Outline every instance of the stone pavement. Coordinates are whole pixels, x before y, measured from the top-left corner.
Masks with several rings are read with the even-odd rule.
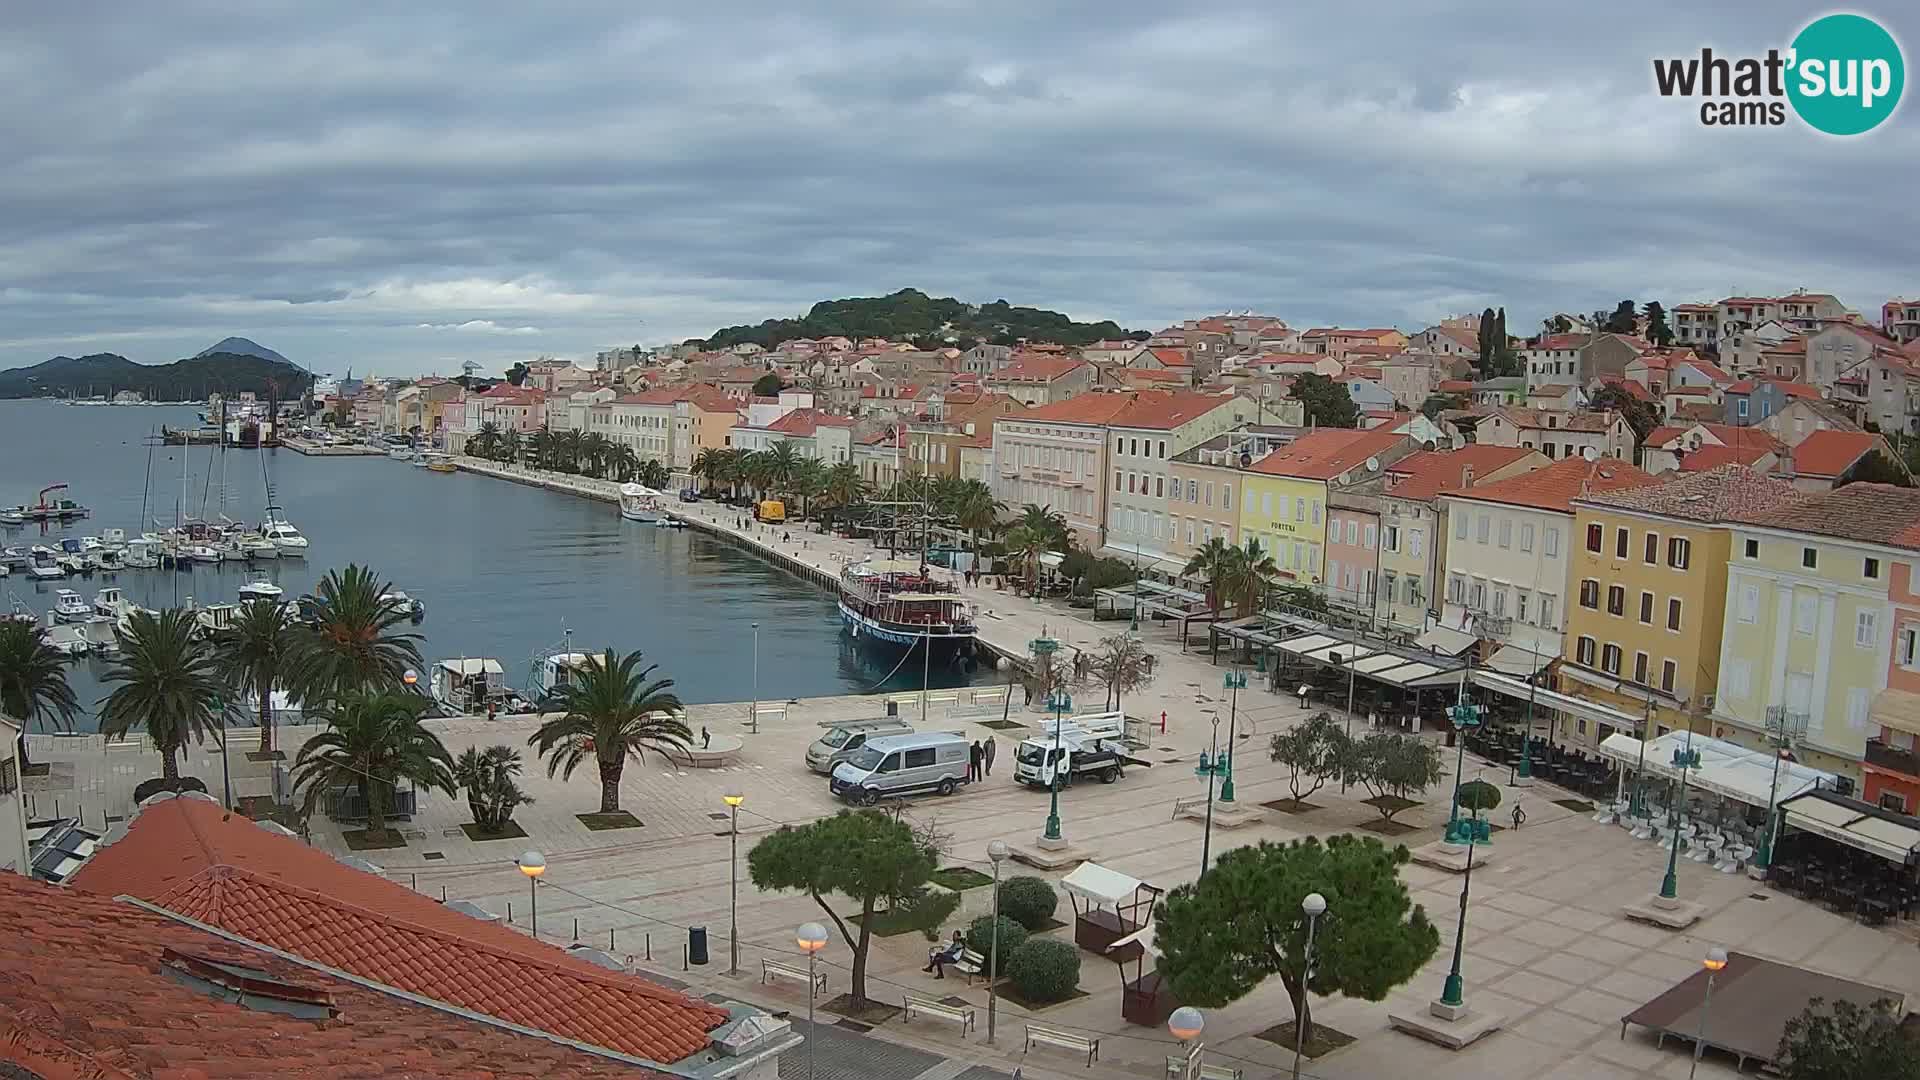
[[[1328,1080],[1420,1075],[1425,1080],[1684,1076],[1687,1048],[1619,1030],[1619,1017],[1691,972],[1712,943],[1920,994],[1920,962],[1910,925],[1874,931],[1749,881],[1682,859],[1681,895],[1706,905],[1706,918],[1681,934],[1623,920],[1619,907],[1654,890],[1664,867],[1665,851],[1554,802],[1568,796],[1544,783],[1505,794],[1527,808],[1527,826],[1495,834],[1496,861],[1474,875],[1463,962],[1469,1004],[1506,1012],[1507,1028],[1457,1054],[1388,1030],[1388,1009],[1436,998],[1449,962],[1460,880],[1444,871],[1409,866],[1405,880],[1443,932],[1443,950],[1389,1002],[1316,1001],[1315,1019],[1357,1038],[1302,1072]],[[474,842],[460,832],[464,803],[427,795],[401,849],[365,853],[392,877],[431,895],[470,901],[526,927],[528,886],[512,862],[527,847],[543,851],[550,867],[540,887],[539,932],[551,942],[588,942],[703,993],[723,993],[805,1015],[801,990],[759,982],[759,959],[796,960],[792,928],[821,914],[807,897],[760,893],[742,878],[739,904],[741,975],[728,977],[729,845],[721,794],[743,791],[741,852],[779,823],[811,820],[838,807],[800,757],[822,721],[880,714],[881,698],[844,697],[803,701],[746,738],[739,763],[720,770],[685,770],[651,759],[627,767],[621,803],[645,823],[642,829],[588,832],[573,815],[596,808],[597,786],[591,774],[560,782],[531,760],[522,779],[536,801],[515,815],[527,839]],[[1068,837],[1102,863],[1167,889],[1197,876],[1202,824],[1172,817],[1173,799],[1206,791],[1191,769],[1225,715],[1218,668],[1180,650],[1162,627],[1144,631],[1161,662],[1154,684],[1126,704],[1133,716],[1168,714],[1167,730],[1116,785],[1079,784],[1060,799]],[[981,1079],[1019,1064],[1033,1080],[1090,1074],[1065,1053],[1019,1054],[1024,1009],[1001,1002],[998,1047],[985,1047],[985,988],[923,974],[924,942],[912,936],[875,941],[868,995],[892,1004],[906,991],[960,996],[981,1008],[980,1033],[961,1041],[944,1023],[888,1020],[870,1036],[822,1026],[822,1062],[842,1045],[855,1063],[867,1048],[839,1037],[879,1038]],[[949,863],[988,871],[986,843],[1030,841],[1046,814],[1047,796],[1010,782],[1012,739],[933,706],[930,721],[1002,740],[997,775],[952,797],[914,800],[909,814],[951,837]],[[1098,955],[1081,953],[1083,998],[1042,1009],[1038,1021],[1103,1036],[1100,1075],[1158,1076],[1175,1045],[1166,1031],[1135,1028],[1119,1019],[1118,971]],[[34,759],[67,766],[66,790],[97,823],[103,813],[124,815],[131,784],[156,770],[150,750],[105,748],[97,739],[32,738]],[[1207,1016],[1208,1060],[1245,1067],[1248,1078],[1286,1074],[1292,1051],[1256,1037],[1291,1014],[1278,980]],[[1286,798],[1287,779],[1264,752],[1266,737],[1303,717],[1293,698],[1252,687],[1240,694],[1235,780],[1243,804]],[[1379,816],[1338,785],[1318,791],[1307,814],[1268,813],[1264,822],[1214,833],[1214,851],[1252,842],[1356,830]],[[979,589],[989,638],[1018,652],[1043,626],[1072,644],[1089,644],[1119,624],[1092,625],[1069,611]],[[532,719],[434,721],[450,750],[498,742],[524,747]],[[1396,839],[1413,846],[1435,839],[1445,816],[1445,789],[1400,816],[1416,830]],[[694,706],[692,723],[743,734],[745,703]],[[822,955],[830,997],[846,991],[846,946],[834,939]],[[713,955],[705,967],[682,964],[687,926],[707,927]],[[219,756],[199,749],[185,765],[218,792]],[[265,768],[233,754],[237,792],[263,785]],[[956,924],[987,910],[991,889],[967,890]],[[316,820],[315,845],[344,853],[337,826]],[[1468,757],[1467,775],[1504,783],[1505,770]],[[888,1080],[924,1059],[903,1053],[898,1067],[861,1073]],[[1732,1065],[1709,1055],[1701,1072],[1728,1076]],[[308,731],[286,730],[280,745],[295,749]]]

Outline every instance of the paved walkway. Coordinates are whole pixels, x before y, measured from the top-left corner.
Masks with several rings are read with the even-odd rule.
[[[1910,926],[1874,931],[1748,881],[1682,860],[1681,894],[1707,905],[1707,918],[1680,935],[1623,920],[1619,908],[1655,889],[1666,853],[1553,801],[1567,796],[1545,784],[1505,793],[1528,809],[1527,826],[1495,836],[1496,861],[1475,874],[1463,967],[1470,1004],[1505,1011],[1508,1029],[1456,1054],[1388,1030],[1387,1009],[1437,997],[1451,955],[1447,947],[1390,1002],[1316,1001],[1315,1018],[1357,1039],[1302,1073],[1331,1080],[1421,1075],[1422,1080],[1684,1076],[1687,1051],[1632,1032],[1620,1039],[1619,1017],[1692,971],[1712,943],[1920,994],[1920,961]],[[515,815],[527,839],[473,842],[460,831],[465,805],[438,795],[425,798],[403,849],[366,853],[391,876],[428,894],[470,901],[526,927],[528,886],[512,859],[530,846],[546,853],[550,868],[540,887],[540,933],[550,941],[591,943],[701,993],[723,993],[805,1015],[798,988],[760,984],[759,959],[795,960],[792,928],[821,914],[805,896],[760,893],[742,879],[739,908],[741,975],[727,976],[730,862],[723,792],[743,791],[741,849],[781,823],[811,820],[838,807],[800,758],[822,721],[879,714],[879,698],[810,699],[746,734],[744,702],[693,707],[692,721],[745,737],[739,762],[722,770],[685,770],[650,759],[627,768],[621,802],[645,823],[641,829],[591,833],[573,815],[597,808],[594,777],[552,780],[532,761],[523,780],[536,801]],[[1161,661],[1154,684],[1126,704],[1133,716],[1168,714],[1167,729],[1119,784],[1078,786],[1061,797],[1067,835],[1100,862],[1167,889],[1198,874],[1201,824],[1170,816],[1174,798],[1205,793],[1191,769],[1224,713],[1219,668],[1181,652],[1165,630],[1149,626],[1144,636]],[[923,974],[924,942],[912,936],[877,940],[870,966],[869,996],[896,1005],[903,991],[960,996],[981,1008],[981,1033],[962,1041],[944,1023],[887,1021],[873,1035],[981,1080],[1019,1064],[1032,1079],[1090,1075],[1065,1053],[1018,1053],[1026,1010],[1000,1003],[998,1047],[984,1046],[985,988]],[[984,853],[989,840],[1028,841],[1040,828],[1048,800],[1009,781],[1013,733],[984,728],[933,706],[929,719],[1002,741],[997,775],[952,797],[915,800],[910,815],[950,836],[948,864],[991,870]],[[1174,1044],[1165,1031],[1136,1028],[1119,1019],[1119,972],[1101,957],[1081,952],[1083,998],[1041,1010],[1039,1021],[1101,1034],[1101,1075],[1159,1076]],[[35,736],[33,756],[65,770],[68,798],[82,798],[90,818],[123,813],[130,784],[154,771],[151,752]],[[1207,1016],[1209,1060],[1243,1066],[1250,1078],[1286,1074],[1292,1051],[1258,1036],[1291,1014],[1278,980]],[[1241,692],[1235,781],[1243,804],[1286,798],[1287,779],[1265,753],[1265,737],[1303,717],[1294,699],[1254,688]],[[976,591],[988,640],[1017,651],[1043,628],[1074,645],[1088,645],[1120,624],[1093,625],[1076,614],[988,589]],[[1313,795],[1319,809],[1213,834],[1215,852],[1246,843],[1357,830],[1379,816],[1337,785]],[[532,720],[471,718],[434,722],[447,746],[525,744]],[[1460,880],[1443,872],[1413,866],[1404,877],[1451,944]],[[778,533],[724,526],[731,533],[828,567],[851,547],[815,536],[782,545]],[[1444,790],[1399,818],[1417,829],[1398,839],[1413,846],[1436,838],[1446,813]],[[683,964],[687,926],[706,926],[713,942],[710,965]],[[831,996],[846,991],[846,946],[833,940],[823,954]],[[267,784],[266,767],[232,756],[237,791]],[[847,1074],[887,1080],[921,1060],[903,1052],[897,1069],[859,1069],[857,1044]],[[217,787],[219,760],[204,750],[191,755],[186,769]],[[956,924],[988,909],[991,889],[967,890]],[[336,826],[316,820],[315,845],[345,853]],[[1506,770],[1468,757],[1467,774],[1503,783]],[[1731,1064],[1709,1056],[1701,1073],[1731,1076]],[[832,1039],[860,1033],[822,1026],[822,1062]],[[294,749],[307,732],[287,730],[281,745]],[[702,504],[710,519],[732,518]]]

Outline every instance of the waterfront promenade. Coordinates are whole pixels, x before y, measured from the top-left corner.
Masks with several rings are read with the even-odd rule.
[[[1657,886],[1666,851],[1553,801],[1570,797],[1545,784],[1505,793],[1527,809],[1526,827],[1494,836],[1495,861],[1475,874],[1464,967],[1469,1004],[1506,1013],[1506,1030],[1455,1054],[1388,1030],[1389,1008],[1420,1008],[1438,993],[1450,956],[1448,947],[1388,1002],[1316,1001],[1314,1019],[1357,1040],[1305,1068],[1320,1078],[1647,1078],[1685,1075],[1687,1051],[1619,1028],[1619,1017],[1692,971],[1712,943],[1920,994],[1920,970],[1910,929],[1872,930],[1736,876],[1681,860],[1680,894],[1706,905],[1705,919],[1679,934],[1623,920],[1619,909]],[[801,700],[749,731],[749,701],[692,706],[690,725],[743,738],[739,759],[723,769],[692,769],[650,758],[626,769],[621,804],[645,824],[639,829],[591,832],[574,815],[596,809],[598,786],[589,771],[562,782],[530,759],[522,781],[536,801],[514,815],[527,838],[476,842],[464,834],[465,803],[434,794],[405,825],[406,848],[359,853],[394,878],[432,896],[468,901],[529,928],[528,887],[512,860],[529,847],[545,853],[549,868],[540,888],[540,935],[562,945],[577,938],[700,993],[724,993],[804,1014],[804,994],[759,983],[761,957],[793,961],[792,928],[819,915],[806,897],[760,893],[742,878],[739,913],[742,975],[727,976],[730,865],[723,793],[742,792],[741,854],[772,828],[833,812],[839,806],[800,758],[822,721],[880,715],[886,699],[860,695]],[[1060,799],[1067,837],[1096,861],[1168,889],[1198,874],[1202,824],[1172,815],[1174,799],[1206,792],[1191,770],[1225,708],[1218,669],[1151,623],[1142,632],[1159,661],[1155,683],[1126,703],[1130,715],[1167,718],[1167,727],[1120,783],[1076,785]],[[984,1046],[985,988],[923,974],[924,942],[913,936],[876,939],[869,993],[897,1005],[903,992],[958,996],[981,1008],[981,1033],[962,1040],[943,1025],[889,1020],[872,1034],[902,1049],[904,1065],[862,1073],[870,1080],[952,1077],[973,1063],[1041,1078],[1090,1075],[1066,1054],[1018,1054],[1025,1011],[1002,1002],[998,1047]],[[1028,843],[1041,827],[1048,798],[1010,782],[1013,732],[990,729],[941,701],[928,707],[930,725],[1002,740],[995,776],[952,797],[912,800],[908,813],[952,838],[946,864],[988,871],[987,842]],[[26,781],[41,813],[60,788],[94,821],[125,814],[132,784],[157,772],[157,758],[137,743],[109,750],[100,739],[29,739],[35,760],[54,762],[54,776]],[[1158,1076],[1173,1044],[1164,1030],[1131,1027],[1119,1018],[1119,971],[1104,958],[1082,951],[1080,986],[1088,996],[1041,1010],[1037,1022],[1099,1033],[1104,1039],[1097,1075]],[[1291,1015],[1275,979],[1243,1000],[1207,1013],[1209,1059],[1259,1077],[1286,1075],[1292,1051],[1258,1035]],[[1265,754],[1266,736],[1302,719],[1295,699],[1254,687],[1241,693],[1235,783],[1243,805],[1286,798],[1286,776]],[[987,641],[1015,654],[1043,631],[1081,648],[1120,627],[991,589],[973,589]],[[1378,818],[1359,788],[1343,794],[1336,785],[1314,794],[1320,809],[1213,832],[1215,853],[1246,843],[1357,830]],[[738,522],[732,508],[693,504],[698,526],[829,574],[865,545]],[[449,750],[500,743],[524,748],[534,718],[434,720]],[[1412,865],[1405,878],[1451,944],[1460,879],[1445,872]],[[1398,840],[1415,846],[1435,839],[1446,816],[1444,786],[1400,818],[1417,829]],[[249,761],[237,745],[228,756],[237,794],[262,794],[271,784],[264,764]],[[684,969],[680,949],[690,925],[711,934],[711,963]],[[835,938],[822,954],[831,996],[846,990],[846,947]],[[183,769],[220,791],[220,755],[199,747]],[[316,816],[312,843],[338,854],[349,853],[337,825]],[[985,911],[991,890],[972,889],[956,922]],[[1504,770],[1468,757],[1466,776],[1504,780]],[[313,728],[291,727],[279,736],[290,756]],[[1709,1056],[1701,1073],[1731,1076],[1732,1068]],[[1015,693],[1011,717],[1035,724]]]

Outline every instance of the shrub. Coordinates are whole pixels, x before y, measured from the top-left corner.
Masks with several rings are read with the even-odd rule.
[[[1028,931],[1018,923],[1003,915],[999,919],[998,943],[1000,951],[996,969],[1001,972],[1008,971],[1012,953],[1028,939]],[[995,963],[990,955],[993,938],[994,916],[982,916],[974,920],[968,928],[965,938],[968,948],[988,959],[989,966]]]
[[[1029,931],[1040,931],[1049,927],[1059,899],[1051,885],[1043,879],[1031,876],[1016,876],[1002,883],[999,889],[998,903],[1000,914],[1016,921]]]
[[[1045,938],[1034,938],[1024,942],[1012,955],[1007,973],[1023,998],[1034,1004],[1050,1003],[1066,999],[1076,990],[1080,974],[1080,957],[1078,948],[1069,942]]]
[[[1482,780],[1473,780],[1461,785],[1457,797],[1457,806],[1470,812],[1486,812],[1496,808],[1501,804],[1502,797],[1500,789],[1494,785]]]

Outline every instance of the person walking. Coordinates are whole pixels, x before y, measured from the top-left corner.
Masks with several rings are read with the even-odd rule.
[[[1526,816],[1521,806],[1516,802],[1512,810],[1513,827],[1516,831],[1521,827],[1525,820]]]
[[[990,775],[997,751],[997,740],[990,735],[984,742],[984,770],[986,775]]]
[[[982,748],[979,742],[975,741],[969,745],[969,762],[967,779],[970,783],[978,780],[980,775],[982,759]]]

